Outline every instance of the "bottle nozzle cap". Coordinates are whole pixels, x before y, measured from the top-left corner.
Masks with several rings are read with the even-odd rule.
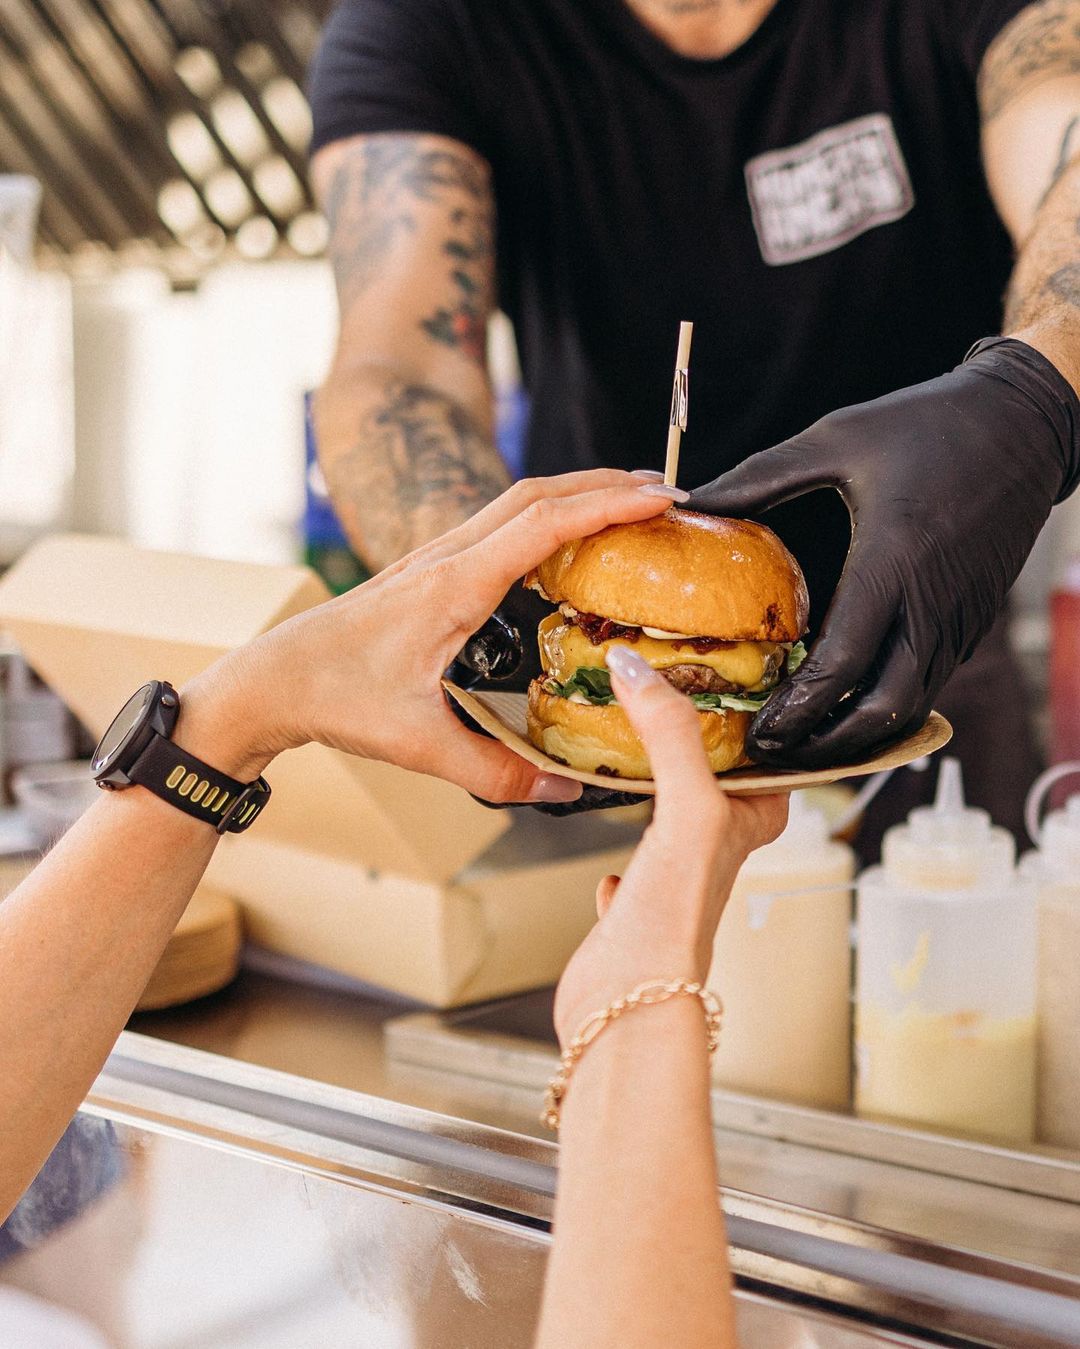
[[[885,870],[933,888],[964,888],[977,883],[981,875],[1007,873],[1014,864],[1015,846],[1010,834],[992,825],[987,811],[965,804],[961,765],[958,759],[946,756],[940,763],[934,804],[913,809],[906,823],[888,830],[883,841],[882,856]]]
[[[1051,872],[1067,878],[1075,884],[1080,876],[1080,794],[1075,794],[1068,798],[1063,808],[1050,813],[1043,822],[1038,855]]]
[[[937,815],[954,815],[962,813],[965,809],[965,802],[963,786],[961,762],[955,757],[944,757],[940,763],[934,805],[934,810]]]

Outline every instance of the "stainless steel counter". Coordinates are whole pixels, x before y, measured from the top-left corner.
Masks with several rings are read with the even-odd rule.
[[[1018,1155],[718,1093],[717,1144],[737,1269],[748,1287],[793,1295],[902,1328],[966,1335],[972,1342],[1008,1345],[1080,1344],[1080,1194],[1076,1162],[1051,1154]],[[132,1027],[165,1043],[155,1047],[136,1036],[134,1057],[124,1047],[97,1107],[121,1110],[130,1092],[154,1091],[153,1077],[183,1045],[227,1056],[228,1064],[198,1056],[182,1093],[211,1111],[222,1106],[220,1077],[233,1091],[269,1069],[298,1075],[294,1081],[271,1074],[273,1102],[260,1098],[243,1111],[280,1144],[279,1129],[293,1120],[293,1102],[336,1102],[351,1138],[360,1125],[439,1120],[439,1134],[469,1147],[492,1193],[440,1177],[440,1191],[518,1226],[547,1223],[555,1150],[537,1121],[540,1094],[555,1057],[552,1047],[470,1027],[468,1016],[434,1017],[344,991],[297,986],[247,972],[231,991],[180,1012],[138,1016]],[[1044,1338],[1001,1321],[998,1313],[1046,1294],[1074,1317],[1069,1333]],[[377,1142],[379,1182],[411,1180],[402,1137]],[[340,1133],[322,1122],[318,1136]]]
[[[105,1124],[98,1143],[120,1156],[122,1178],[104,1198],[43,1244],[0,1269],[0,1343],[30,1349],[33,1339],[4,1340],[4,1319],[14,1290],[33,1294],[37,1309],[63,1307],[104,1332],[118,1349],[335,1349],[362,1345],[382,1349],[526,1349],[533,1337],[547,1251],[553,1147],[544,1144],[162,1043],[127,1034],[84,1112]],[[747,1349],[879,1349],[935,1343],[741,1289],[737,1296],[740,1329]],[[64,1349],[91,1344],[69,1328]]]
[[[5,1339],[6,1302],[18,1289],[82,1315],[120,1349],[332,1349],[343,1346],[509,1349],[532,1342],[547,1251],[558,1148],[536,1121],[541,1092],[554,1061],[554,1047],[519,1032],[545,1018],[542,998],[435,1016],[346,990],[299,985],[247,970],[227,992],[179,1011],[137,1016],[102,1074],[82,1114],[119,1178],[68,1222],[0,1267],[0,1345],[27,1349],[35,1342]],[[1076,1162],[1049,1154],[1018,1155],[717,1092],[716,1133],[745,1349],[873,1349],[887,1345],[977,1344],[1021,1349],[1080,1344],[1080,1216]]]
[[[539,1107],[515,1091],[500,1105],[498,1089],[486,1093],[483,1083],[466,1074],[417,1071],[388,1054],[384,1025],[416,1013],[409,1003],[275,978],[245,968],[231,987],[216,996],[172,1011],[139,1014],[131,1019],[130,1028],[141,1034],[389,1100],[543,1138],[550,1137],[538,1122]]]

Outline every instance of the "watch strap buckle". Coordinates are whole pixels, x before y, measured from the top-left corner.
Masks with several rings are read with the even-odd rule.
[[[216,832],[221,835],[227,832],[242,832],[252,824],[270,797],[271,789],[268,782],[261,775],[256,781],[246,785],[243,789],[229,805],[215,826]]]

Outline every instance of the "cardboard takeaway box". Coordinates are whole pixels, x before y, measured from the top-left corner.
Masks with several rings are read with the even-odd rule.
[[[554,821],[531,811],[491,811],[444,782],[313,745],[280,756],[268,772],[274,797],[253,831],[221,840],[208,874],[209,884],[241,900],[249,939],[268,949],[310,961],[442,1008],[482,1000],[553,982],[594,919],[593,894],[599,877],[624,869],[634,831],[604,823],[600,816]],[[134,688],[154,677],[180,685],[225,652],[329,597],[321,581],[308,568],[246,564],[150,551],[114,539],[56,535],[33,546],[0,582],[0,621],[39,674],[98,736]]]

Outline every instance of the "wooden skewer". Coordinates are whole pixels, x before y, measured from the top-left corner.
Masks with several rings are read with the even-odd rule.
[[[693,322],[683,321],[680,325],[670,420],[667,443],[664,481],[668,485],[676,485],[681,437],[686,427],[688,403],[688,370],[693,328]]]

